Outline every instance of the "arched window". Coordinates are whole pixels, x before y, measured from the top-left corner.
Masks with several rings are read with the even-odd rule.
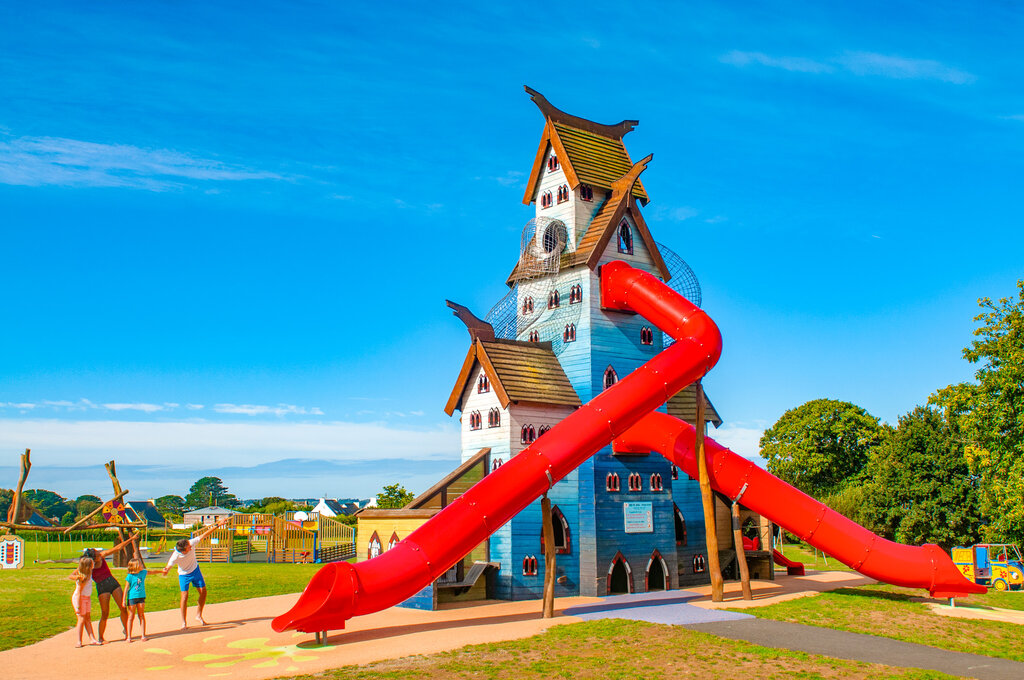
[[[392,536],[388,544],[388,550],[390,550],[396,546],[400,541],[399,537],[398,537],[397,533],[393,532]]]
[[[684,546],[688,544],[687,531],[685,519],[682,513],[677,506],[673,504],[674,510],[675,538],[677,546]]]
[[[368,544],[367,555],[368,559],[372,559],[378,557],[382,551],[382,543],[376,531],[374,531],[369,540]]]
[[[641,344],[646,345],[652,345],[654,336],[653,330],[649,327],[645,326],[641,328],[640,336],[641,338]]]
[[[478,381],[478,393],[484,393],[490,391],[490,387],[489,380],[485,374],[481,374]]]
[[[663,482],[660,473],[653,473],[650,478],[650,485],[652,491],[663,491]]]
[[[551,207],[553,204],[552,192],[548,191],[541,196],[541,207],[546,208]]]
[[[576,329],[575,324],[569,324],[565,326],[563,337],[564,342],[574,342],[576,339]]]
[[[551,171],[557,170],[559,167],[559,162],[556,156],[554,155],[549,157],[547,164],[548,170]]]
[[[528,336],[528,340],[531,342],[539,342],[539,332],[537,331],[531,331]]]
[[[527,296],[523,298],[522,305],[522,311],[523,315],[532,313],[534,310],[534,302],[532,296]]]
[[[548,309],[554,308],[558,308],[560,305],[560,298],[558,290],[554,290],[549,293],[548,304]]]
[[[615,370],[609,365],[604,373],[603,382],[605,390],[609,388],[616,383],[618,379]]]
[[[557,193],[557,197],[558,203],[562,203],[569,200],[569,189],[567,185],[563,185],[558,188]]]
[[[645,577],[646,592],[668,590],[670,582],[668,574],[668,568],[660,552],[655,548],[647,565]]]
[[[552,506],[551,515],[553,529],[554,545],[556,554],[567,554],[571,552],[571,536],[568,524],[563,514],[557,506]],[[545,548],[542,526],[540,538],[540,548],[543,553]]]
[[[533,425],[527,424],[522,426],[521,433],[521,443],[526,444],[532,444],[537,438],[536,430]]]
[[[570,292],[569,303],[574,304],[582,302],[582,285],[577,284],[570,287]]]
[[[706,560],[704,555],[699,553],[694,555],[693,560],[693,573],[703,573],[706,569]]]
[[[503,460],[500,458],[495,458],[491,464],[491,470],[492,472],[498,469],[503,464]]]
[[[538,562],[536,556],[530,555],[524,557],[523,562],[523,576],[536,576],[538,572]]]
[[[499,427],[501,423],[501,417],[500,412],[498,408],[491,408],[488,413],[488,427],[490,428]]]
[[[470,430],[476,430],[482,428],[482,420],[481,415],[479,411],[474,411],[469,414],[470,424]]]
[[[618,230],[618,250],[620,253],[633,254],[633,238],[630,226],[624,219],[620,224]]]
[[[616,492],[620,491],[620,479],[618,473],[608,473],[606,476],[606,491]]]
[[[581,184],[579,188],[581,200],[589,202],[593,200],[593,188],[589,185]]]
[[[607,584],[607,595],[629,593],[633,592],[631,569],[623,554],[619,550],[613,559],[608,569]]]
[[[676,465],[671,465],[671,479],[674,480],[678,480],[679,478],[679,469]]]
[[[538,430],[538,438],[542,436],[551,429],[551,427],[547,425],[542,425]]]

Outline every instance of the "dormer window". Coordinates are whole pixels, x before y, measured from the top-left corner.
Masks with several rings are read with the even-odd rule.
[[[628,223],[624,219],[620,224],[618,230],[618,252],[626,254],[633,254],[633,238],[631,229]]]
[[[549,171],[553,171],[559,169],[560,165],[556,155],[551,155],[548,160],[547,165]]]
[[[536,343],[539,342],[539,332],[535,330],[529,333],[528,337],[528,341]]]
[[[589,202],[593,201],[593,188],[589,185],[581,184],[579,188],[580,196],[581,200]]]
[[[532,296],[527,296],[523,298],[522,305],[522,311],[523,315],[532,313],[534,310],[534,302]]]
[[[495,408],[491,408],[488,413],[488,427],[491,428],[499,427],[501,423],[501,417],[499,409]]]
[[[481,374],[478,381],[478,393],[483,393],[490,392],[490,386],[488,376]]]
[[[574,342],[576,339],[576,329],[575,324],[569,324],[565,326],[563,335],[563,339],[566,343],[570,342]]]
[[[612,366],[608,366],[604,374],[603,379],[603,384],[605,389],[609,388],[616,383],[618,379],[615,371]]]
[[[554,290],[549,293],[548,304],[548,309],[558,308],[560,305],[560,298],[558,290]]]
[[[578,284],[571,286],[570,290],[569,303],[574,304],[582,302],[582,286]]]
[[[552,192],[548,191],[541,195],[541,208],[548,208],[553,205]]]
[[[561,203],[565,202],[569,200],[569,189],[567,185],[563,185],[557,188],[557,202]]]
[[[481,415],[479,411],[474,411],[469,414],[469,418],[470,430],[476,430],[481,429],[482,425],[482,420]]]
[[[646,345],[652,345],[654,336],[653,330],[649,327],[644,326],[641,330],[640,334],[641,340],[641,344]]]

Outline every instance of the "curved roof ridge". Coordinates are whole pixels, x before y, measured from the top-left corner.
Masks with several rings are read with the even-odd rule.
[[[542,94],[526,85],[523,89],[531,96],[531,100],[538,106],[544,116],[552,121],[561,123],[599,135],[617,140],[621,140],[623,136],[634,129],[639,124],[639,120],[624,120],[612,125],[598,123],[565,112],[552,105]]]

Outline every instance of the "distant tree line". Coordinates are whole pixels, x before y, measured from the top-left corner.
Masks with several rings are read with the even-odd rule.
[[[1024,280],[1017,281],[1018,298],[981,299],[975,338],[963,352],[964,359],[979,366],[973,382],[950,385],[930,395],[927,405],[919,406],[899,418],[896,426],[888,425],[853,403],[820,398],[788,410],[760,439],[761,455],[767,460],[769,471],[883,537],[908,544],[935,543],[947,549],[955,545],[969,545],[980,541],[1024,543]]]

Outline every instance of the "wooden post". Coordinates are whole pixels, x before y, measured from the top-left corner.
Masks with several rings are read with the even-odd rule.
[[[696,441],[695,450],[698,464],[699,480],[702,501],[706,539],[707,561],[711,583],[713,602],[720,602],[724,600],[724,583],[720,568],[715,519],[714,501],[708,475],[704,441],[705,417],[705,399],[701,381],[696,381],[696,402],[697,416],[695,426]]]
[[[105,466],[112,483],[115,495],[122,493],[122,489],[116,474],[116,468],[115,461],[111,460]],[[123,549],[114,555],[114,565],[117,567],[126,567],[129,559],[127,551]],[[140,541],[133,541],[130,545],[132,549],[132,556],[137,559],[141,559],[141,554],[139,548]],[[118,527],[117,531],[118,535],[118,543],[123,542],[127,537],[123,528]]]
[[[554,544],[554,536],[552,519],[551,502],[546,493],[541,500],[543,534],[544,540],[545,576],[543,602],[543,618],[552,618],[554,614],[554,593],[556,578],[556,552]]]
[[[740,574],[742,591],[744,600],[753,600],[748,566],[743,545],[743,539],[740,518],[739,503],[735,500],[731,505],[733,535]]]
[[[11,510],[7,519],[13,524],[17,524],[19,520],[19,514],[21,509],[23,488],[31,467],[30,453],[30,449],[26,449],[24,454],[21,457],[21,468],[19,478],[12,501]],[[12,526],[9,531],[13,534],[17,532]]]
[[[106,503],[101,503],[97,508],[74,523],[63,530],[65,534],[66,534],[84,524],[90,519],[101,511],[103,507]],[[123,491],[109,501],[107,503],[112,503],[124,497],[129,491]]]

